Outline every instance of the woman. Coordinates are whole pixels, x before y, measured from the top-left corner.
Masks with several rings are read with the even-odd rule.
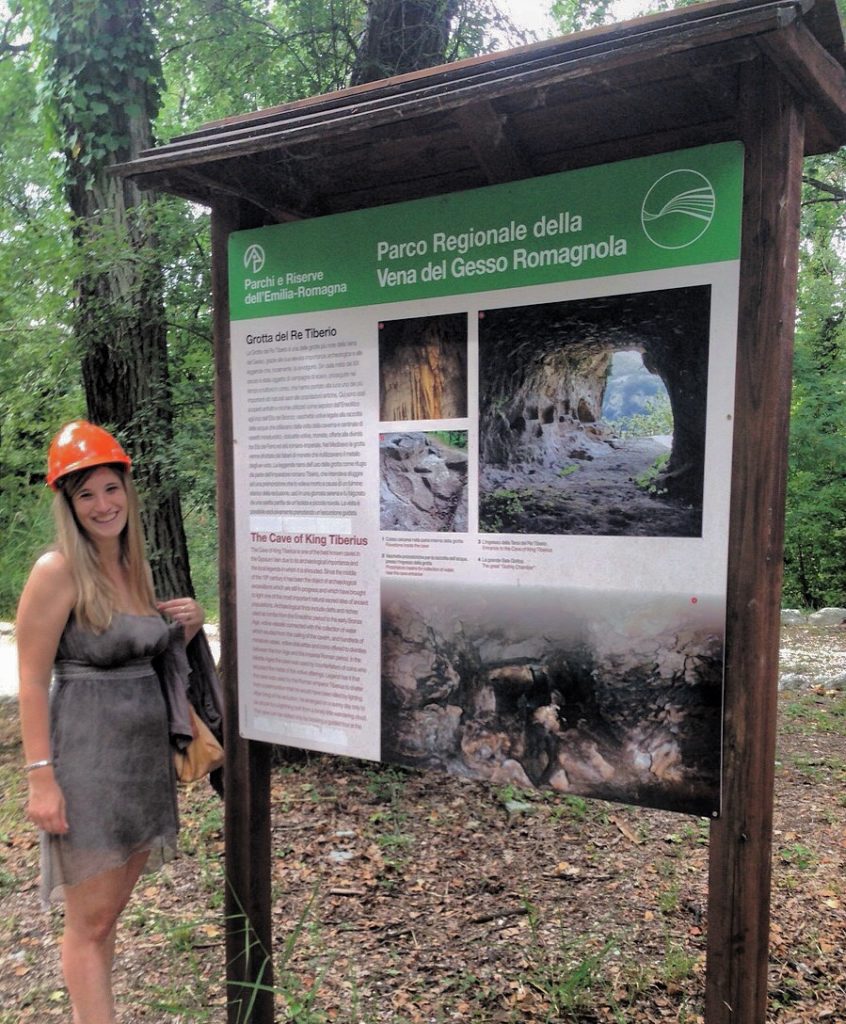
[[[84,421],[74,421],[58,433],[49,449],[47,482],[55,491],[56,547],[37,560],[21,595],[16,624],[20,679],[19,698],[26,773],[29,781],[28,818],[42,830],[42,896],[65,899],[65,928],[61,961],[73,1009],[74,1024],[115,1024],[111,978],[117,921],[142,871],[151,870],[175,854],[178,817],[165,702],[150,659],[166,647],[170,630],[162,614],[182,623],[188,640],[203,626],[203,611],[195,601],[185,598],[156,603],[145,555],[136,494],[130,474],[131,460],[110,433]],[[56,681],[48,699],[52,675]]]

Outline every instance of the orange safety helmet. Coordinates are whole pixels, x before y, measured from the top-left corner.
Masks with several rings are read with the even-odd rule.
[[[131,460],[117,440],[104,429],[84,420],[77,420],[65,425],[52,440],[48,454],[48,468],[46,482],[53,490],[57,490],[57,481],[66,475],[79,470],[106,464],[122,464],[128,469],[131,465]]]

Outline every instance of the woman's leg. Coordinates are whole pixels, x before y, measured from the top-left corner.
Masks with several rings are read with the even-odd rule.
[[[111,978],[117,921],[129,898],[148,856],[148,850],[134,855],[123,866],[103,873],[76,885],[67,887],[65,893],[65,927],[62,948],[62,962],[65,979],[72,1003],[74,1024],[114,1024],[115,1018]]]

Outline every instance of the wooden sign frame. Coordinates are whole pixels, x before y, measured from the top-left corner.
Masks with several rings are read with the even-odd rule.
[[[226,895],[229,1022],[243,1024],[245,1005],[254,1024],[274,1021],[272,982],[270,747],[239,735],[231,391],[227,246],[230,233],[305,215],[349,209],[549,172],[547,157],[527,144],[534,118],[531,89],[544,89],[548,133],[560,132],[556,171],[735,138],[745,144],[745,160],[727,605],[722,816],[710,825],[706,1024],[763,1024],[766,1016],[782,549],[803,156],[832,150],[846,141],[846,83],[842,33],[833,0],[800,3],[739,0],[705,4],[591,32],[216,123],[139,157],[121,169],[147,187],[163,189],[212,206],[213,284],[217,416],[222,670],[226,691]],[[420,184],[412,182],[414,157],[407,141],[403,164],[399,126],[420,118],[421,131],[443,131],[432,112],[450,120],[476,164],[477,180],[454,168],[433,184],[425,151],[419,152]],[[266,171],[265,155],[297,148],[315,146],[327,167],[337,150],[338,166],[308,192],[294,161],[275,163],[277,177]],[[365,181],[352,156],[377,145],[386,155],[393,144],[399,156]],[[573,145],[573,123],[591,125],[607,120],[604,138]],[[653,103],[658,80],[668,104],[682,111],[671,128]],[[641,134],[631,134],[633,113],[612,124],[624,96],[643,121]],[[702,113],[702,92],[710,89],[711,119]],[[328,180],[338,188],[331,204],[325,198]],[[690,87],[689,110],[675,93]]]

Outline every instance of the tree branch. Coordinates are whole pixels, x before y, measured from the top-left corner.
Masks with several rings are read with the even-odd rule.
[[[0,34],[0,60],[7,56],[13,56],[28,52],[30,47],[30,43],[18,43],[12,42],[12,36],[16,29],[14,16],[8,17],[3,26],[2,36]]]
[[[802,181],[821,191],[828,193],[832,198],[824,201],[837,201],[846,202],[846,189],[825,182],[807,175],[803,175]]]

